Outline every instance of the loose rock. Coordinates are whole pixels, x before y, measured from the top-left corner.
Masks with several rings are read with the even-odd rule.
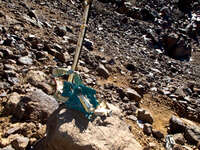
[[[98,69],[97,67],[97,71],[99,75],[100,76],[104,77],[106,80],[110,75],[109,71],[105,68],[103,64],[99,64]]]
[[[146,135],[150,136],[152,133],[152,125],[147,123],[145,123],[144,126],[143,131]]]
[[[137,115],[138,120],[140,120],[144,122],[152,124],[153,122],[153,117],[152,116],[147,110],[139,109]]]
[[[32,65],[33,63],[32,57],[31,59],[29,56],[23,56],[25,57],[20,57],[18,60],[19,63],[23,65]]]
[[[164,138],[164,134],[161,132],[157,130],[153,129],[152,132],[153,137],[154,137],[159,140],[163,139]]]

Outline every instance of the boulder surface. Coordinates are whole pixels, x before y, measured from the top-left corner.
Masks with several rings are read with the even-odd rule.
[[[60,106],[49,118],[47,124],[47,133],[46,138],[36,145],[35,149],[40,150],[98,150],[142,150],[141,145],[136,141],[131,133],[128,128],[127,124],[117,116],[115,115],[103,119],[99,117],[95,118],[92,122],[85,118],[83,114],[77,111],[68,109],[64,106]]]

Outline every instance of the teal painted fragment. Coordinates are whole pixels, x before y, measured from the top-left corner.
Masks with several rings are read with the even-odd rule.
[[[68,109],[69,108],[74,109],[83,112],[89,120],[93,113],[94,112],[89,110],[91,110],[91,108],[96,109],[99,104],[95,96],[96,95],[96,91],[94,89],[87,87],[86,86],[82,84],[82,80],[80,79],[79,75],[71,71],[66,73],[69,74],[74,73],[73,83],[64,81],[63,93],[61,95],[64,97],[68,97],[68,99],[65,103]],[[88,100],[89,103],[86,102],[87,105],[88,103],[87,107],[89,111],[86,110],[84,108],[81,102],[80,103],[80,98],[81,96],[83,100]]]

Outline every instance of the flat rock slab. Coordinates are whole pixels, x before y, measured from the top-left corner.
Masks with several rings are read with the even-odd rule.
[[[47,124],[47,134],[46,139],[37,145],[35,149],[40,150],[112,150],[142,150],[141,145],[136,141],[131,133],[128,128],[127,124],[117,116],[114,115],[110,117],[108,117],[103,120],[98,116],[94,121],[90,122],[83,116],[83,114],[77,111],[68,109],[64,106],[60,106],[49,118]]]

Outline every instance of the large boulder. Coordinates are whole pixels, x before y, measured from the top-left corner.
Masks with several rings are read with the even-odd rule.
[[[96,150],[111,150],[109,149],[116,150],[142,150],[141,145],[136,141],[131,133],[128,128],[127,124],[117,116],[113,115],[110,117],[104,118],[104,120],[99,117],[95,118],[92,122],[87,120],[82,113],[77,111],[68,109],[64,106],[60,106],[49,118],[47,124],[47,133],[46,138],[36,145],[35,149],[38,150]]]

